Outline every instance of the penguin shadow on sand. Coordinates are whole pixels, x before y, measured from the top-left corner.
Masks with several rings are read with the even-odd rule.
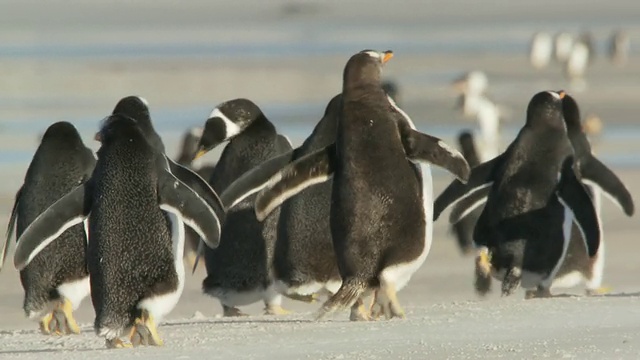
[[[380,78],[382,67],[394,54],[390,51],[363,50],[351,57],[344,68],[342,97],[334,139],[327,145],[298,158],[282,167],[266,163],[244,174],[229,189],[229,198],[241,198],[257,192],[255,210],[259,221],[271,218],[273,212],[291,198],[316,185],[331,184],[331,193],[326,193],[329,203],[329,229],[341,281],[339,288],[333,293],[316,314],[316,320],[336,311],[350,309],[350,321],[371,320],[383,315],[387,318],[406,316],[396,296],[425,260],[430,249],[432,237],[431,205],[432,187],[430,164],[444,168],[465,182],[470,168],[463,156],[439,139],[416,131],[412,121],[383,89]],[[364,298],[374,294],[372,305],[367,309],[364,304]]]
[[[551,96],[540,92],[530,102],[527,112],[527,123],[507,150],[496,159],[479,165],[472,170],[472,179],[476,182],[466,190],[454,183],[439,196],[435,204],[436,217],[459,196],[463,197],[450,216],[450,221],[455,222],[480,205],[486,204],[474,230],[474,239],[480,246],[476,259],[475,288],[479,295],[486,295],[490,290],[492,277],[502,281],[502,294],[509,295],[522,284],[526,288],[525,298],[551,297],[550,287],[572,287],[585,280],[588,295],[597,295],[607,291],[601,285],[604,262],[604,240],[600,222],[600,195],[603,191],[630,217],[634,211],[633,199],[618,177],[594,156],[583,129],[577,104],[572,97],[561,91],[557,97],[550,91]],[[545,185],[558,187],[555,192],[566,213],[553,209],[553,198],[543,207],[532,203],[544,204],[544,181],[535,178],[531,171],[542,171],[537,164],[543,157],[526,143],[546,132],[545,139],[540,138],[538,147],[547,147],[551,153],[556,152],[560,158],[569,157],[562,161],[560,183]],[[514,164],[506,160],[518,153],[525,157]],[[532,201],[522,201],[518,194],[530,193]],[[552,164],[546,154],[547,167]],[[551,109],[541,113],[540,108]],[[544,241],[548,238],[560,241]]]
[[[215,167],[215,162],[197,167],[193,165],[193,160],[196,156],[198,144],[202,136],[203,128],[195,126],[189,129],[183,134],[180,150],[174,161],[178,164],[187,167],[194,171],[205,180],[209,180]],[[197,255],[197,251],[200,239],[196,232],[189,227],[185,227],[185,236],[184,253],[189,269],[194,268]]]
[[[204,258],[207,275],[202,284],[204,293],[216,298],[221,302],[224,316],[247,316],[237,308],[262,300],[265,304],[265,313],[271,315],[281,315],[290,313],[281,307],[282,295],[276,290],[274,282],[273,257],[278,221],[278,213],[264,222],[259,222],[256,218],[253,203],[255,195],[232,204],[222,200],[227,210],[226,220],[223,225],[220,245],[215,249],[204,249],[204,253],[199,252]],[[204,126],[204,130],[196,150],[196,159],[223,143],[227,143],[211,175],[209,182],[214,190],[221,193],[242,174],[268,160],[291,151],[293,147],[287,138],[279,134],[273,124],[256,104],[247,99],[234,99],[220,104],[212,111]]]

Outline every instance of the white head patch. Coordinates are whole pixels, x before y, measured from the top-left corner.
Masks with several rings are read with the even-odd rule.
[[[378,52],[374,51],[367,51],[365,53],[374,58],[379,59],[383,56]]]
[[[138,96],[137,97],[144,105],[148,107],[149,105],[148,101],[145,98]]]
[[[552,95],[555,98],[559,100],[561,99],[560,95],[557,93],[552,91],[548,91],[548,93]]]
[[[225,127],[225,139],[231,138],[239,134],[242,130],[237,124],[233,122],[224,114],[216,107],[210,114],[209,118],[217,117],[223,120]]]

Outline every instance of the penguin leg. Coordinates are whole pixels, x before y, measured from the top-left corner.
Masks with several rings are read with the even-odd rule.
[[[227,306],[223,304],[222,306],[223,308],[223,316],[228,317],[232,317],[249,316],[248,314],[244,313],[239,309],[235,307],[233,307]]]
[[[394,317],[405,318],[405,313],[398,300],[397,295],[396,288],[394,283],[383,278],[382,278],[380,282],[380,287],[378,297],[378,303],[380,304],[387,319],[390,319]]]
[[[502,282],[502,296],[509,296],[520,286],[522,273],[521,269],[517,267],[512,267],[508,269]]]
[[[363,297],[359,297],[356,301],[352,306],[351,308],[350,319],[352,321],[367,321],[371,320],[370,314],[367,311],[364,305]]]
[[[125,343],[124,341],[119,338],[115,338],[113,339],[105,339],[105,343],[106,347],[110,349],[119,348],[131,348],[134,346],[133,345],[129,343]]]
[[[375,291],[374,292],[374,293],[369,309],[370,316],[372,320],[377,320],[382,316],[383,310],[382,306],[378,303],[378,295],[379,289]]]
[[[491,284],[492,280],[491,275],[492,266],[490,260],[490,256],[488,248],[482,246],[478,251],[475,262],[475,277],[474,286],[477,293],[481,296],[485,296],[491,289]]]
[[[68,334],[80,334],[80,329],[76,321],[73,316],[73,305],[69,299],[64,299],[61,309],[56,310],[60,311],[64,317],[65,332]]]
[[[282,302],[282,294],[276,291],[275,287],[273,283],[265,289],[264,296],[263,300],[265,304],[265,315],[286,315],[291,314],[291,311],[284,309],[281,304]]]
[[[585,292],[587,296],[593,296],[602,295],[612,292],[611,288],[606,286],[602,286],[602,282],[604,269],[604,241],[601,241],[597,254],[592,258],[584,272],[584,275],[587,280],[586,283],[586,288]]]
[[[542,286],[538,286],[536,290],[527,290],[525,293],[525,299],[544,298],[548,298],[552,297],[552,295],[549,288],[547,287]]]
[[[147,310],[143,310],[140,317],[136,319],[134,325],[131,329],[129,335],[132,346],[144,345],[162,346],[163,342],[157,331],[157,326],[152,316],[149,314]]]
[[[40,330],[42,334],[47,335],[51,334],[53,325],[53,328],[57,327],[57,321],[54,317],[54,313],[55,312],[51,311],[41,318],[39,325],[40,325]]]
[[[154,320],[152,316],[145,311],[144,313],[146,313],[145,325],[148,330],[150,334],[150,338],[151,342],[150,345],[158,346],[162,346],[163,345],[163,341],[160,337],[157,330],[157,325]]]

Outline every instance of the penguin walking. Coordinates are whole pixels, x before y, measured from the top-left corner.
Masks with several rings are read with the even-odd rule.
[[[266,314],[278,315],[289,313],[281,307],[282,296],[276,289],[273,282],[273,254],[277,233],[278,213],[263,222],[256,221],[252,197],[228,208],[225,222],[223,226],[220,245],[215,249],[203,249],[207,276],[203,282],[203,292],[219,299],[222,305],[224,316],[237,316],[246,315],[236,307],[250,304],[260,300],[264,301]],[[213,172],[209,181],[214,190],[220,193],[237,178],[250,169],[275,156],[281,155],[292,150],[290,142],[283,136],[277,133],[276,128],[255,103],[247,99],[239,98],[222,103],[214,109],[205,124],[204,131],[197,148],[197,158],[224,142],[228,141]]]
[[[90,179],[61,198],[34,220],[19,238],[14,260],[16,268],[23,269],[41,250],[55,241],[64,230],[87,219],[89,224],[89,239],[86,258],[90,276],[91,298],[96,314],[94,326],[97,335],[105,338],[108,347],[127,347],[139,345],[163,345],[157,331],[157,324],[176,306],[184,285],[183,248],[184,234],[181,222],[188,224],[206,241],[216,244],[219,239],[220,217],[198,194],[172,174],[166,157],[151,145],[135,120],[121,115],[112,115],[105,122],[100,132],[101,143],[95,168]],[[125,343],[119,338],[127,332],[131,343]]]
[[[569,138],[575,153],[579,177],[589,192],[594,202],[597,214],[600,215],[602,193],[606,195],[628,216],[632,216],[634,212],[634,203],[631,195],[620,179],[610,169],[594,156],[591,146],[583,130],[579,108],[575,99],[568,95],[563,98],[563,112]],[[552,285],[554,287],[571,287],[582,281],[586,281],[586,295],[597,295],[607,292],[607,289],[602,287],[602,283],[604,267],[604,238],[602,234],[599,248],[594,257],[589,257],[578,229],[574,224],[571,234],[571,239],[565,260],[562,264]],[[539,294],[530,292],[527,297],[535,297]]]
[[[203,129],[200,127],[192,127],[186,131],[182,138],[182,142],[179,154],[175,161],[179,165],[192,169],[201,177],[206,180],[210,178],[216,163],[197,167],[193,166],[193,160],[196,155],[198,144],[202,136]],[[185,229],[185,247],[184,251],[189,267],[190,268],[194,268],[196,260],[198,247],[200,239],[198,235],[191,228],[187,227]]]
[[[476,260],[476,289],[481,296],[489,292],[491,276],[502,281],[502,295],[510,295],[520,286],[528,290],[536,290],[540,296],[550,296],[550,286],[565,257],[569,243],[572,223],[575,222],[583,237],[590,258],[597,253],[600,240],[600,229],[599,220],[590,197],[574,173],[575,161],[573,149],[567,135],[567,130],[563,117],[563,92],[544,91],[536,94],[528,104],[526,123],[510,146],[499,156],[474,168],[467,184],[456,181],[452,182],[434,202],[434,220],[450,205],[481,191],[488,193],[485,206],[474,230],[474,241],[479,248]]]
[[[45,334],[78,334],[80,330],[72,314],[79,306],[84,298],[89,295],[89,276],[84,255],[86,244],[86,235],[84,226],[79,224],[65,230],[60,236],[60,240],[43,250],[30,264],[20,271],[20,280],[25,293],[23,306],[26,316],[31,319],[39,319],[41,332]],[[0,262],[1,269],[9,249],[12,233],[16,229],[16,238],[20,238],[24,231],[37,217],[62,196],[89,178],[95,165],[95,159],[91,150],[85,146],[75,127],[71,124],[63,121],[52,124],[43,135],[25,176],[24,182],[16,195]]]
[[[339,309],[351,307],[362,315],[355,320],[368,320],[370,314],[364,309],[363,296],[376,289],[375,305],[388,317],[403,317],[404,313],[395,294],[405,286],[413,274],[424,261],[428,252],[425,214],[422,183],[417,179],[418,169],[407,162],[407,158],[415,162],[430,162],[446,169],[465,180],[469,172],[469,167],[462,155],[438,139],[414,130],[406,121],[397,121],[403,115],[382,90],[380,80],[381,68],[394,54],[390,51],[382,52],[363,50],[350,58],[345,67],[343,78],[343,106],[338,121],[336,142],[300,158],[278,171],[256,197],[256,216],[262,221],[284,201],[310,186],[332,180],[330,223],[333,245],[342,281],[340,289],[324,303],[318,315],[318,319]]]
[[[463,218],[458,221],[453,223],[451,228],[455,235],[460,249],[463,255],[471,254],[474,248],[473,237],[473,232],[477,221],[482,211],[482,207],[477,207]],[[476,149],[472,132],[468,131],[462,131],[458,137],[459,147],[464,157],[471,168],[477,166],[481,163],[480,158]]]

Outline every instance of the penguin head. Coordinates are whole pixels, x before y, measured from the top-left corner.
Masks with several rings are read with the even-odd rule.
[[[458,142],[461,148],[462,149],[469,148],[474,146],[474,143],[473,134],[469,131],[466,130],[459,133],[458,138]]]
[[[82,143],[81,138],[77,130],[71,123],[65,121],[61,121],[50,125],[42,136],[40,140],[41,144],[51,142],[66,144],[74,144]]]
[[[103,120],[100,130],[96,135],[100,140],[103,146],[110,144],[116,141],[126,140],[127,141],[134,141],[146,138],[138,123],[135,119],[119,114],[112,114]]]
[[[158,134],[152,126],[149,109],[147,100],[139,96],[127,96],[118,101],[112,112],[112,115],[121,115],[134,121],[142,132],[149,143],[160,152],[164,153],[165,151],[164,145]],[[101,133],[100,131],[95,134],[94,140],[101,142]],[[111,118],[107,117],[99,127],[103,128],[107,121]]]
[[[527,110],[527,114],[526,125],[531,127],[546,126],[561,128],[566,132],[566,126],[563,117],[563,99],[565,96],[565,92],[561,90],[559,91],[542,91],[533,96],[528,105]]]
[[[578,105],[574,98],[569,95],[565,95],[562,100],[563,113],[565,122],[567,127],[567,130],[570,135],[573,134],[582,133],[582,127],[580,113]]]
[[[262,112],[258,106],[250,100],[243,98],[239,98],[222,103],[214,108],[206,122],[195,155],[194,160],[205,154],[220,144],[233,138],[241,133],[253,123],[264,116]]]
[[[343,75],[343,88],[348,89],[371,85],[381,87],[381,73],[383,65],[393,57],[393,52],[389,50],[383,52],[379,52],[374,50],[363,50],[352,56],[348,61],[345,67]]]

